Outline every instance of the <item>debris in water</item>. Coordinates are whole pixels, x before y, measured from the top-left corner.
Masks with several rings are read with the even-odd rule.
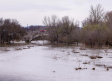
[[[81,54],[81,56],[89,56],[86,54]]]
[[[109,69],[110,68],[107,68],[107,72]]]
[[[56,72],[54,71],[53,71],[54,73]]]
[[[92,68],[92,70],[95,70],[95,68]]]
[[[3,51],[11,51],[7,49],[5,50]]]
[[[78,70],[78,68],[74,68],[77,70]]]
[[[95,57],[99,58],[103,58],[104,57],[98,56]]]
[[[80,48],[80,50],[88,50],[85,48]]]
[[[83,64],[90,64],[90,62],[83,62]]]
[[[90,56],[91,59],[96,59],[96,56]]]
[[[84,68],[82,69],[86,69],[88,68]]]
[[[72,52],[75,53],[81,53],[79,52]]]
[[[16,48],[16,50],[22,50],[22,48]]]
[[[29,49],[27,48],[22,48],[25,49]]]
[[[65,52],[65,50],[61,51],[64,52]]]

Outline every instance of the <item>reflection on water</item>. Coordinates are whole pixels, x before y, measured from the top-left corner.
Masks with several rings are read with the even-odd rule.
[[[25,44],[24,42],[21,43],[17,43],[9,45],[1,46],[0,49],[0,81],[95,81],[104,81],[108,79],[108,81],[111,81],[112,71],[112,49],[108,49],[105,53],[105,49],[90,49],[86,48],[86,49],[79,46],[60,47],[55,47],[48,45],[43,45],[43,41],[33,41],[33,42],[29,44]],[[92,56],[97,58],[93,59],[90,58]],[[98,58],[98,56],[102,56],[104,58]],[[46,42],[48,41],[44,41],[44,44],[48,43]],[[11,51],[5,51],[6,49]]]

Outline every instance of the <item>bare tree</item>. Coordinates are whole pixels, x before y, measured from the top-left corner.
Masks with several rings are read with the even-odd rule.
[[[75,31],[77,28],[79,24],[77,21],[75,24],[73,19],[70,20],[68,16],[61,17],[63,18],[61,19],[57,18],[57,16],[56,15],[52,15],[50,19],[50,17],[44,17],[43,23],[47,26],[48,26],[48,30],[47,28],[49,34],[48,37],[48,38],[51,42],[64,43],[69,44],[75,42],[75,41],[78,42],[78,37],[77,38],[74,36],[78,36],[78,35],[78,31],[77,34],[75,33],[76,31]]]
[[[62,23],[62,28],[63,30],[62,31],[63,35],[62,33],[63,37],[62,35],[62,41],[65,43],[69,44],[75,42],[77,42],[77,40],[75,39],[79,38],[75,35],[79,33],[76,31],[79,26],[79,24],[77,20],[74,24],[74,19],[72,19],[70,20],[68,16],[64,16],[66,17],[63,17],[61,21]],[[76,34],[76,32],[77,32],[77,33]]]
[[[48,34],[48,39],[53,43],[57,42],[58,45],[59,41],[60,33],[61,27],[60,29],[61,25],[60,27],[61,24],[59,18],[55,15],[50,16],[52,17],[44,17],[43,23],[47,26],[47,30],[49,35]]]
[[[95,8],[92,6],[91,7],[89,19],[90,19],[90,23],[93,24],[100,24],[102,21],[104,16],[104,12],[102,7],[99,3]]]
[[[95,8],[92,6],[91,5],[90,13],[89,17],[85,19],[82,23],[83,27],[83,31],[82,29],[83,33],[84,33],[86,34],[82,35],[85,42],[86,43],[92,46],[90,47],[94,47],[93,46],[97,45],[101,47],[103,45],[105,37],[104,32],[104,31],[106,28],[105,27],[104,16],[104,12],[102,7],[99,3]]]
[[[107,12],[105,16],[105,20],[107,27],[112,28],[112,11],[108,12]]]

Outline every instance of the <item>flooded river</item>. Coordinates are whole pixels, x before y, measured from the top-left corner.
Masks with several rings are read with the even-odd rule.
[[[40,41],[35,42],[34,40],[33,44],[27,44],[21,45],[17,44],[12,46],[0,47],[0,81],[107,81],[112,81],[112,49],[98,49],[82,48],[82,46],[78,46],[60,47],[54,47],[50,45],[43,45],[43,42]],[[46,42],[46,41],[44,42],[45,44]]]

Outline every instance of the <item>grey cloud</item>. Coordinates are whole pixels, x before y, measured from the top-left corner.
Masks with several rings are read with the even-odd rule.
[[[27,4],[18,4],[14,5],[0,5],[0,11],[22,11],[35,9],[42,10],[46,10],[44,11],[48,10],[52,10],[61,11],[70,10],[70,9],[63,7],[58,6],[46,5],[41,5]]]

